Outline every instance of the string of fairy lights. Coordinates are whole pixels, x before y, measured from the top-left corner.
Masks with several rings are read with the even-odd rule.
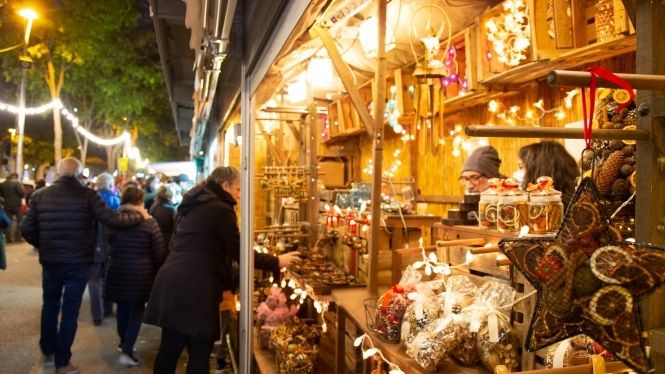
[[[54,109],[59,110],[77,132],[90,141],[96,144],[104,146],[111,146],[120,144],[124,144],[124,151],[126,156],[131,159],[134,159],[139,167],[143,168],[149,163],[148,159],[141,159],[140,149],[131,145],[131,136],[128,131],[123,131],[119,136],[112,138],[102,138],[92,133],[80,125],[79,119],[69,110],[65,106],[58,98],[48,103],[36,107],[24,108],[22,109],[14,105],[0,101],[0,111],[8,112],[16,115],[22,112],[26,116],[32,116],[41,114]]]

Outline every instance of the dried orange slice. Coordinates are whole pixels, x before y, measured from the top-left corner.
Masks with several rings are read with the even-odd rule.
[[[655,275],[661,279],[665,279],[665,252],[658,251],[652,250],[637,250],[636,253],[637,260],[644,268],[649,270],[651,274]]]
[[[624,283],[624,279],[618,279],[611,277],[616,267],[624,266],[631,263],[632,261],[630,254],[620,247],[610,245],[599,248],[591,255],[590,262],[591,269],[594,275],[599,279],[607,283],[616,284]]]
[[[598,100],[602,100],[607,98],[612,92],[612,89],[606,88],[599,88],[597,91],[598,96]]]
[[[615,324],[611,327],[613,335],[613,339],[627,346],[634,346],[640,344],[640,335],[638,326],[635,324],[635,320],[634,316],[631,312],[627,312],[620,316],[617,320]]]
[[[622,130],[635,130],[638,128],[634,125],[630,125],[623,127]],[[622,140],[623,143],[627,145],[632,145],[636,144],[636,140]]]
[[[620,104],[622,104],[626,103],[631,100],[630,99],[630,94],[627,90],[621,89],[617,89],[612,93],[612,97],[614,101]]]
[[[577,230],[577,234],[580,236],[597,231],[600,221],[600,215],[596,206],[591,203],[584,202],[580,202],[573,207],[572,222]]]
[[[613,324],[625,313],[632,313],[633,307],[633,302],[632,297],[629,292],[625,288],[618,286],[606,286],[597,291],[594,295],[589,305],[589,309],[592,319],[603,325],[609,326]]]
[[[635,188],[637,187],[636,175],[636,171],[634,171],[630,176],[628,179],[632,187]]]
[[[611,278],[621,281],[621,283],[630,283],[631,288],[635,290],[641,290],[655,286],[655,280],[648,270],[641,266],[634,264],[627,264],[629,265],[619,266],[612,270],[610,274]]]

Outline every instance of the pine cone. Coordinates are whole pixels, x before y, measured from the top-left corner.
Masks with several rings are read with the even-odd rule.
[[[601,167],[595,179],[596,183],[601,194],[608,195],[611,193],[614,181],[619,177],[621,167],[623,163],[624,154],[620,151],[615,151],[609,155]]]

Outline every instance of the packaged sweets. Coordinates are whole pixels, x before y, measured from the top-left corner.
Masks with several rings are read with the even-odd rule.
[[[455,337],[456,342],[450,352],[450,356],[452,357],[463,366],[476,366],[480,361],[480,359],[476,345],[477,336],[477,332],[471,332],[469,321],[458,321],[457,333]]]
[[[528,186],[529,195],[529,200],[528,204],[529,210],[529,227],[531,232],[538,234],[551,234],[556,232],[563,219],[564,208],[561,198],[561,193],[553,188],[553,180],[549,177],[538,177],[537,184]]]
[[[407,343],[414,339],[417,334],[427,325],[438,318],[442,311],[439,299],[433,291],[429,283],[421,283],[416,286],[416,290],[409,295],[409,299],[412,301],[406,309],[403,317],[401,329],[401,335],[404,342]]]
[[[445,288],[444,292],[440,293],[439,296],[440,302],[443,307],[443,316],[446,317],[453,313],[460,313],[465,308],[473,303],[477,294],[478,290],[477,286],[465,275],[452,275],[444,282]]]
[[[372,328],[385,339],[392,343],[398,343],[400,340],[403,317],[408,307],[412,302],[407,296],[409,292],[412,292],[419,283],[422,276],[418,271],[409,266],[404,270],[400,282],[386,291],[378,300]]]
[[[498,190],[501,180],[496,178],[493,178],[488,180],[489,187],[488,189],[480,193],[479,208],[479,212],[478,216],[479,226],[483,228],[496,228],[497,216]]]
[[[379,299],[373,325],[373,329],[389,342],[397,344],[400,340],[400,334],[403,317],[411,301],[407,298],[405,290],[399,285],[394,286]]]
[[[499,231],[506,232],[518,232],[521,227],[528,224],[528,195],[519,189],[519,182],[509,178],[503,182],[499,191],[497,207],[497,227]]]
[[[456,337],[457,333],[457,326],[453,323],[451,317],[439,318],[426,325],[411,341],[406,343],[406,351],[407,355],[415,360],[420,366],[429,371],[434,371],[445,358],[450,351],[454,348],[457,343]]]
[[[498,365],[503,365],[512,370],[516,370],[519,366],[518,347],[520,346],[520,342],[512,332],[511,327],[506,319],[498,318],[498,328],[499,332],[498,341],[493,341],[491,335],[488,323],[483,323],[477,335],[476,346],[478,354],[482,359],[483,365],[492,371]]]
[[[519,342],[511,330],[510,321],[506,314],[510,311],[515,297],[515,290],[507,284],[489,281],[478,288],[478,294],[474,303],[463,309],[456,323],[459,327],[458,345],[452,350],[451,355],[454,359],[465,365],[474,365],[480,361],[484,366],[493,371],[497,365],[504,365],[511,370],[516,369],[519,365],[519,358],[517,352]],[[470,341],[473,336],[473,343]]]
[[[594,354],[599,355],[607,361],[614,360],[617,358],[595,341],[587,336],[581,334],[552,345],[548,350],[545,359],[545,364],[548,369],[582,365],[588,363],[590,356]]]

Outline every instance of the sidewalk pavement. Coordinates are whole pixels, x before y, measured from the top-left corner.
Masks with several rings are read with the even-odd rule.
[[[38,253],[26,242],[6,244],[7,270],[0,270],[0,374],[30,374],[55,373],[55,368],[42,368],[42,356],[39,347],[40,316],[42,303],[41,266],[38,261]],[[83,300],[78,322],[78,328],[75,341],[72,348],[72,362],[81,367],[81,373],[124,373],[133,374],[152,373],[152,367],[160,342],[160,328],[143,324],[135,347],[140,365],[134,368],[126,368],[118,364],[116,322],[114,317],[106,318],[101,326],[93,326],[88,295],[86,290]],[[177,373],[185,373],[186,354],[182,354]]]

